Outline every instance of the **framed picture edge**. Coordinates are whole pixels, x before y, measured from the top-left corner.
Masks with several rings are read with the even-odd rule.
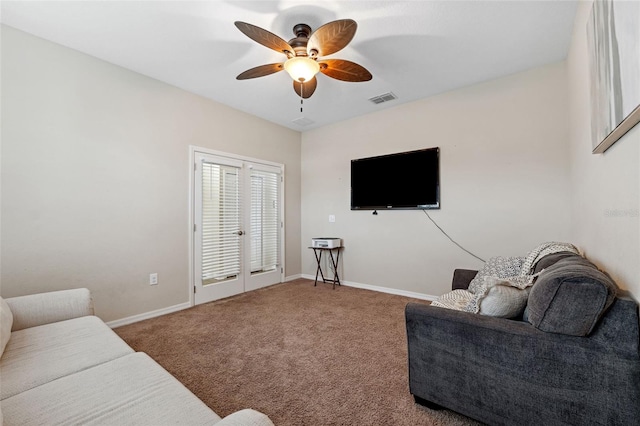
[[[592,154],[599,154],[603,153],[621,138],[637,124],[640,122],[640,105],[638,105],[622,122],[593,149]]]

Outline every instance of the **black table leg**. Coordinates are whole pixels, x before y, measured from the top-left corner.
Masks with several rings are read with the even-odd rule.
[[[334,260],[333,251],[334,250],[329,250],[329,252],[334,271],[333,284],[333,289],[335,289],[336,282],[339,285],[341,285],[338,273],[338,266],[340,254],[340,248],[339,250],[338,248],[336,257]]]
[[[315,287],[317,284],[318,278],[318,274],[320,274],[322,281],[325,282],[325,280],[321,267],[322,250],[316,250],[314,247],[314,253],[317,263],[317,267],[314,285]]]

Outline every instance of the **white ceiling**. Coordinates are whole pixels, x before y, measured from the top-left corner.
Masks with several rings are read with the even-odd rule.
[[[1,1],[1,20],[5,24],[154,78],[284,126],[303,131],[539,66],[563,60],[567,54],[578,0],[511,1],[285,1],[88,1]],[[282,62],[285,56],[251,41],[234,26],[234,21],[240,20],[262,27],[287,40],[293,38],[292,27],[298,23],[306,23],[314,29],[327,22],[346,18],[357,20],[358,30],[350,45],[330,57],[350,60],[361,64],[374,75],[371,82],[347,83],[319,75],[317,92],[304,103],[304,113],[300,114],[300,101],[293,90],[290,77],[284,72],[250,80],[239,81],[234,78],[244,70],[263,64]],[[367,99],[392,91],[399,98],[376,106]],[[293,121],[303,117],[312,123],[303,127]]]

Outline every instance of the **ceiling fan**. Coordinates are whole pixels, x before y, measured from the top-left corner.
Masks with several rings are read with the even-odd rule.
[[[286,55],[287,60],[282,63],[266,64],[249,69],[240,74],[235,78],[242,80],[266,76],[283,70],[287,71],[292,78],[294,91],[302,98],[309,98],[314,93],[317,86],[316,74],[320,72],[329,77],[346,82],[357,82],[368,81],[372,79],[371,73],[359,64],[347,60],[337,59],[320,59],[321,57],[333,54],[347,46],[354,36],[357,28],[357,23],[350,19],[331,21],[312,32],[310,26],[302,23],[294,26],[293,31],[296,37],[287,42],[275,34],[254,25],[239,21],[235,22],[236,27],[247,36],[258,43]]]

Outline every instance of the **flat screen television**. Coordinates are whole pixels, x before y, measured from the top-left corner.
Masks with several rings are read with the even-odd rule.
[[[426,149],[352,160],[351,165],[351,210],[417,209],[440,209],[439,156],[439,147]]]

